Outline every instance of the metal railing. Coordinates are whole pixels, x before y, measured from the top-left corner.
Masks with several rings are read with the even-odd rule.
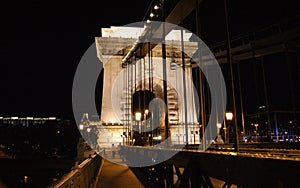
[[[102,162],[102,158],[99,154],[95,154],[85,160],[78,165],[77,164],[72,168],[70,172],[66,174],[57,181],[51,184],[46,188],[67,188],[78,187],[93,188],[97,182],[97,178]]]

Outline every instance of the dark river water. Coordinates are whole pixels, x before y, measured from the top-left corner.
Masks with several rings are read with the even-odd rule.
[[[13,188],[41,188],[46,187],[52,183],[54,181],[69,171],[70,170],[64,169],[17,169],[19,170],[13,169],[7,169],[3,170],[0,168],[1,169],[0,176],[0,188],[6,188],[4,187]]]

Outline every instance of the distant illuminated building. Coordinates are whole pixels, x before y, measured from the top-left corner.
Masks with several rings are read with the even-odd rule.
[[[49,122],[58,122],[62,120],[55,117],[21,117],[13,116],[11,117],[0,117],[0,125],[14,125],[12,126],[20,125],[28,127],[28,126],[35,125],[40,125],[45,124]]]

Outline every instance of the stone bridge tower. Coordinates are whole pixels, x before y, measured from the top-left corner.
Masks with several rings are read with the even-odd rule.
[[[157,98],[163,99],[163,72],[162,45],[157,45],[145,56],[136,58],[138,59],[125,67],[122,60],[130,50],[142,33],[144,28],[130,27],[111,27],[109,28],[102,28],[102,37],[95,37],[98,58],[103,64],[104,71],[103,88],[101,115],[101,122],[99,127],[101,135],[101,129],[109,130],[111,137],[103,139],[99,136],[100,144],[105,142],[118,143],[124,142],[124,135],[128,135],[133,114],[131,113],[132,103],[132,94],[137,91],[142,90],[151,90]],[[196,94],[192,79],[192,66],[190,57],[186,57],[182,58],[180,49],[180,31],[172,30],[166,37],[166,59],[167,67],[167,101],[168,115],[170,131],[170,136],[172,144],[185,144],[186,139],[185,130],[185,124],[188,124],[188,139],[190,143],[199,143],[199,126],[197,118],[196,106],[198,98]],[[184,39],[185,51],[196,51],[198,45],[189,41],[190,33],[184,33]],[[182,59],[185,61],[185,72],[182,68]],[[183,83],[183,76],[186,76],[186,84]],[[187,113],[183,110],[186,104]],[[182,95],[186,91],[186,98]],[[164,130],[162,122],[161,129]]]

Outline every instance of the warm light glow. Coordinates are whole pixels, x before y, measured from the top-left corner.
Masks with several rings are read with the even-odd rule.
[[[47,119],[52,120],[56,120],[56,117],[50,117]]]
[[[80,131],[81,129],[82,131],[84,127],[81,123],[79,126]]]
[[[11,117],[11,120],[17,120],[19,118],[17,117]]]
[[[90,132],[91,130],[91,128],[87,128],[87,132]]]
[[[148,109],[145,109],[145,114],[148,115],[149,111]]]
[[[259,109],[263,109],[267,107],[266,106],[259,106]]]
[[[152,12],[150,15],[151,18],[155,16]]]
[[[32,120],[41,121],[46,121],[50,119],[48,118],[35,118]]]
[[[136,121],[140,121],[141,119],[141,112],[137,112],[136,111],[135,116]]]
[[[233,118],[233,113],[231,112],[226,112],[225,117],[226,115],[226,120],[232,120]]]
[[[29,180],[28,176],[25,175],[24,178],[24,183],[28,183],[28,178]]]
[[[0,117],[0,119],[3,119],[3,117]]]
[[[33,120],[33,117],[26,117],[26,120]]]
[[[217,128],[219,128],[219,130],[222,126],[222,124],[221,123],[217,123]]]
[[[157,6],[156,4],[154,7],[154,10],[158,10],[159,8],[158,4]]]

